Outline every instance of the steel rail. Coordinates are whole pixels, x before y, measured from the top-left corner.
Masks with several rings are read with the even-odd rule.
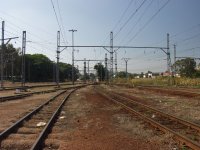
[[[88,85],[81,85],[83,86],[71,87],[69,88],[73,89],[63,98],[65,99],[61,99],[61,103],[59,103],[57,109],[53,111],[52,115],[53,114],[48,122],[45,126],[41,133],[40,133],[38,137],[35,141],[31,148],[32,149],[36,150],[41,149],[42,144],[48,133],[52,127],[54,123],[57,116],[58,115],[59,115],[63,106],[72,93],[76,91],[76,90],[86,86]],[[5,138],[16,130],[16,128],[22,127],[21,126],[24,121],[29,119],[38,112],[45,106],[47,105],[56,98],[66,92],[68,90],[63,90],[42,104],[31,112],[26,115],[20,119],[15,123],[2,132],[0,134],[0,146],[1,144],[1,143]]]
[[[75,89],[68,94],[64,99],[57,109],[54,113],[49,121],[43,130],[40,134],[36,141],[31,148],[31,150],[37,150],[41,148],[43,142],[47,135],[49,131],[53,125],[55,121],[57,116],[59,115],[62,108],[65,103],[72,93],[76,91],[78,88]]]
[[[27,97],[32,95],[32,93],[27,93],[29,94],[21,94],[17,95],[7,96],[0,97],[0,102],[4,102],[5,101],[17,99]]]
[[[141,86],[136,88],[140,89],[144,89],[154,91],[158,90],[159,91],[164,92],[168,92],[169,94],[181,96],[186,97],[194,97],[194,98],[198,96],[200,96],[200,93],[196,92],[186,91],[186,89],[181,89],[183,90],[177,89],[164,89],[155,87],[151,88],[153,87],[150,88],[150,87]],[[189,94],[194,94],[192,96]]]
[[[27,88],[32,88],[43,87],[54,86],[58,86],[55,84],[44,84],[42,85],[34,85],[24,86]],[[4,89],[0,89],[0,91],[14,90],[17,89],[21,88],[21,86],[17,86],[15,87],[4,87]],[[62,84],[61,82],[61,85],[73,85],[70,83],[64,83]],[[76,84],[80,84],[82,83],[78,83]]]
[[[86,85],[78,85],[80,86],[69,87],[63,88],[59,88],[51,90],[47,90],[41,91],[32,92],[25,94],[20,94],[16,95],[6,96],[0,97],[0,102],[4,102],[5,101],[18,99],[28,97],[33,95],[34,94],[41,94],[55,92],[59,90],[67,90],[72,89],[78,87],[82,87]]]
[[[99,94],[108,99],[113,101],[124,108],[125,109],[135,114],[141,118],[142,119],[149,123],[153,126],[157,128],[158,128],[165,133],[169,133],[168,132],[173,134],[173,136],[176,140],[180,142],[180,144],[185,145],[195,150],[200,150],[200,144],[199,144],[180,134],[165,126],[157,122],[152,119],[147,117],[141,113],[136,111],[130,107],[112,98],[111,98],[99,91],[97,91]]]
[[[29,118],[36,113],[44,106],[46,105],[59,96],[65,92],[67,91],[63,91],[59,93],[48,100],[44,103],[42,104],[31,112],[26,115],[20,119],[15,123],[2,132],[0,134],[0,143],[3,139],[4,138],[12,132],[15,128],[20,126],[24,120],[28,119]]]
[[[179,122],[187,126],[200,132],[200,125],[195,123],[184,120],[176,117],[167,113],[165,113],[159,110],[146,105],[135,101],[133,99],[135,98],[128,98],[115,93],[116,92],[111,93],[114,95],[114,94],[123,99],[128,101],[132,103],[134,103],[143,107],[149,109],[154,112],[161,115],[162,116],[164,116],[171,119],[172,120],[178,121]]]

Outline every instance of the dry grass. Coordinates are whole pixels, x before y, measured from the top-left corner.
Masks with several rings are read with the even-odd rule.
[[[164,77],[157,77],[153,79],[151,78],[147,78],[133,79],[129,79],[128,81],[125,79],[116,79],[115,78],[114,83],[124,84],[126,83],[128,87],[132,87],[140,85],[149,85],[153,86],[151,85],[158,86],[178,86],[195,87],[200,87],[200,78],[194,78],[196,79],[190,78],[180,78]]]
[[[137,139],[139,139],[145,141],[149,143],[154,143],[163,150],[168,150],[168,148],[171,149],[176,147],[175,141],[172,139],[172,135],[168,134],[166,134],[156,135],[154,131],[149,129],[145,127],[144,123],[134,118],[129,114],[118,114],[113,116],[113,120],[115,123],[115,124],[117,123],[118,128],[120,128],[127,131],[126,132],[131,136],[133,136]]]
[[[141,90],[136,88],[131,89],[123,88],[118,89],[120,88],[113,88],[114,91],[120,92],[124,92],[130,95],[137,96],[135,97],[145,98],[147,103],[152,106],[162,111],[176,116],[186,120],[195,122],[196,123],[200,124],[200,114],[199,116],[200,110],[199,108],[200,104],[200,100],[193,98],[184,98],[182,97],[165,95],[149,91],[145,90]]]
[[[117,114],[113,116],[113,120],[118,127],[121,128],[125,129],[130,135],[134,135],[135,137],[140,139],[144,139],[146,140],[150,138],[154,135],[152,131],[152,130],[145,129],[144,131],[144,126],[141,121],[135,119],[129,114]]]

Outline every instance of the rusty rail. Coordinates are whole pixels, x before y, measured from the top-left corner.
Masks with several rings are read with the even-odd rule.
[[[144,120],[153,126],[157,128],[165,133],[170,133],[172,134],[174,139],[180,142],[179,143],[179,144],[188,146],[189,147],[195,150],[200,150],[200,144],[179,133],[178,133],[172,129],[158,122],[147,116],[146,116],[141,112],[135,110],[131,107],[116,99],[120,98],[123,99],[125,101],[131,101],[130,99],[126,98],[123,97],[118,95],[113,98],[111,98],[104,90],[103,94],[99,89],[97,92],[104,97],[110,100],[115,102],[117,104],[121,106],[125,109],[132,113],[136,114],[138,116],[143,120]],[[192,123],[168,114],[166,114],[160,111],[143,104],[139,103],[134,101],[134,102],[131,103],[135,103],[146,109],[153,111],[157,113],[162,114],[162,116],[166,116],[174,121],[177,121],[185,125],[198,131],[200,131],[200,129],[199,125]],[[113,94],[113,93],[111,94],[112,96]],[[108,94],[110,95],[110,93]]]

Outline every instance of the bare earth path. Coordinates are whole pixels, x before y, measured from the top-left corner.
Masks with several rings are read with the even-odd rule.
[[[73,96],[68,100],[61,113],[62,120],[61,117],[53,128],[52,133],[48,137],[45,143],[50,148],[63,150],[67,149],[78,150],[78,149],[89,150],[99,149],[106,150],[156,150],[161,150],[169,149],[173,147],[173,143],[167,135],[157,136],[152,130],[146,129],[138,119],[110,101],[98,95],[93,89],[93,87],[90,87],[79,90],[73,94]]]

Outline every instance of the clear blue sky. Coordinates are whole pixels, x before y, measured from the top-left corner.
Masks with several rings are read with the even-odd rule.
[[[52,0],[62,29],[63,38],[61,38],[62,45],[71,45],[71,33],[67,31],[70,29],[74,29],[79,30],[74,34],[75,40],[75,45],[109,45],[109,37],[110,31],[114,31],[114,45],[121,46],[167,46],[166,34],[170,33],[170,47],[172,63],[173,63],[173,44],[177,44],[177,56],[185,56],[200,57],[200,0],[171,0],[167,4],[168,0],[83,0]],[[19,36],[19,40],[13,40],[12,43],[17,47],[21,47],[21,37],[23,29],[27,31],[27,40],[32,42],[27,43],[27,53],[41,53],[47,55],[51,60],[55,60],[56,52],[56,34],[59,29],[53,9],[51,0],[7,0],[1,2],[0,9],[0,21],[4,20],[5,22],[6,37]],[[127,57],[132,59],[128,63],[128,71],[134,73],[147,72],[148,70],[156,72],[162,72],[166,70],[166,56],[162,51],[153,49],[120,49],[118,52],[118,71],[125,71],[125,64],[122,58]],[[75,52],[75,59],[104,59],[106,51],[100,48],[79,48],[79,52]],[[61,53],[61,62],[71,63],[71,49],[69,48]],[[77,62],[76,63],[81,70],[83,67],[83,63]],[[156,16],[151,19],[151,17],[158,12]],[[95,63],[91,63],[92,68]],[[163,7],[165,3],[167,5]]]

